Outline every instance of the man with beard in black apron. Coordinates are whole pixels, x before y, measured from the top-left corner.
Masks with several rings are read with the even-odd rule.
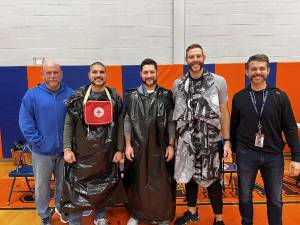
[[[118,175],[118,168],[116,163],[124,157],[122,153],[124,142],[122,106],[122,101],[115,89],[105,86],[107,78],[105,65],[97,61],[90,66],[89,77],[91,84],[82,87],[75,91],[67,103],[67,109],[68,111],[65,122],[64,135],[64,158],[66,162],[65,167],[65,178],[62,199],[62,208],[65,212],[69,212],[69,225],[80,225],[82,220],[82,211],[94,209],[95,213],[94,221],[95,225],[107,225],[106,212],[106,207],[118,203],[123,203],[126,199],[126,194]]]
[[[125,142],[125,153],[127,158],[131,161],[129,167],[128,210],[131,217],[126,225],[137,225],[139,221],[154,224],[168,224],[173,220],[175,213],[175,183],[173,179],[173,164],[175,133],[175,128],[172,119],[173,104],[171,91],[165,89],[157,85],[157,63],[151,59],[145,59],[140,66],[140,74],[143,84],[126,92],[126,115],[124,124]]]

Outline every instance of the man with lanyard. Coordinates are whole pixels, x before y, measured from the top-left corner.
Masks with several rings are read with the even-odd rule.
[[[215,216],[213,225],[223,225],[222,212],[223,208],[222,193],[222,188],[220,182],[220,177],[221,173],[220,168],[220,157],[218,147],[219,135],[221,130],[224,138],[224,158],[231,158],[231,149],[229,132],[230,118],[227,103],[228,102],[226,81],[223,77],[209,72],[205,72],[203,67],[205,59],[205,55],[202,48],[199,44],[192,44],[186,50],[186,61],[190,71],[182,77],[176,80],[173,85],[175,106],[173,115],[173,119],[176,123],[176,130],[178,135],[178,139],[175,166],[175,178],[178,183],[185,183],[186,195],[188,209],[183,216],[176,219],[175,224],[180,225],[199,220],[198,212],[196,207],[198,192],[198,186],[207,188],[208,194]]]
[[[122,159],[123,155],[122,153],[124,141],[122,107],[122,101],[116,90],[105,86],[107,78],[105,66],[99,62],[95,62],[90,66],[89,77],[91,84],[82,87],[75,91],[67,103],[67,115],[65,120],[64,139],[65,179],[62,200],[62,209],[66,212],[70,212],[69,217],[69,225],[80,225],[82,220],[82,211],[95,209],[94,223],[97,225],[107,225],[106,212],[106,207],[113,204],[122,203],[126,200],[126,194],[118,175],[117,163]]]
[[[242,225],[248,225],[253,224],[253,212],[252,191],[254,187],[256,176],[259,169],[262,176],[267,199],[267,207],[268,221],[270,225],[282,225],[282,201],[281,194],[284,170],[284,160],[282,151],[285,144],[282,137],[282,132],[284,132],[287,142],[292,151],[292,160],[290,164],[290,175],[298,175],[300,171],[300,148],[298,138],[298,130],[287,94],[282,91],[267,84],[266,80],[270,71],[269,60],[267,56],[263,54],[258,54],[250,57],[246,64],[246,71],[251,83],[249,86],[234,95],[232,103],[231,128],[232,147],[236,154],[238,170],[239,204],[240,213],[242,217]]]
[[[175,215],[175,205],[176,187],[172,172],[174,164],[172,159],[174,155],[175,129],[172,119],[173,103],[171,91],[165,89],[157,85],[157,63],[151,59],[144,59],[140,66],[140,74],[143,84],[126,92],[126,114],[124,126],[125,140],[125,152],[127,159],[131,160],[129,172],[128,204],[127,208],[131,217],[126,225],[137,225],[139,221],[154,224],[165,225],[171,223]]]
[[[68,223],[66,215],[60,212],[60,201],[63,183],[63,170],[64,166],[63,151],[63,133],[64,121],[66,114],[66,108],[64,103],[72,94],[74,91],[61,82],[63,75],[60,65],[54,62],[48,61],[43,65],[42,72],[42,77],[44,82],[36,87],[28,90],[23,98],[19,114],[19,126],[26,140],[32,146],[32,157],[33,169],[35,180],[35,196],[36,208],[41,219],[41,225],[51,225],[49,202],[50,202],[50,181],[53,173],[55,178],[55,210],[60,216],[61,222]]]

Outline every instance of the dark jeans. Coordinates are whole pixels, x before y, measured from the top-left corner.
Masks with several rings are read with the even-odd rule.
[[[256,176],[259,169],[264,183],[264,185],[267,201],[267,207],[268,221],[270,225],[282,225],[282,199],[281,195],[283,179],[284,167],[284,161],[282,153],[278,154],[268,153],[252,149],[247,149],[237,148],[237,156],[238,176],[239,198],[239,208],[242,219],[242,225],[253,225],[253,210],[252,191],[254,187],[255,183]]]
[[[222,189],[219,178],[217,181],[216,181],[207,188],[208,195],[213,209],[214,214],[218,214],[216,215],[222,214],[223,206],[222,191]],[[189,207],[195,207],[197,202],[198,192],[198,185],[194,179],[192,179],[186,184],[185,185],[187,202]]]

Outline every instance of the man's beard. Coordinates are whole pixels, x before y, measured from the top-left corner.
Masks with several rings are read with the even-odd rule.
[[[148,86],[147,81],[148,80],[152,80],[153,81],[151,85],[151,86],[156,84],[157,82],[157,80],[153,79],[145,79],[147,80],[142,80],[143,84],[147,86]]]
[[[251,81],[257,77],[262,77],[265,82],[267,78],[265,76],[261,75],[254,75],[256,76],[251,76],[250,81],[251,79]]]
[[[191,63],[193,64],[188,64],[188,67],[190,71],[195,72],[197,71],[193,70],[193,68],[192,68],[194,64],[195,66],[195,64],[199,65],[200,69],[198,70],[201,71],[203,67],[203,64],[201,63]]]
[[[58,83],[60,82],[56,79],[52,79],[50,80],[45,80],[46,85],[47,84],[50,84],[50,82],[54,82],[53,81]]]
[[[101,86],[105,85],[106,82],[105,81],[103,78],[96,78],[92,80],[91,83],[97,86],[100,84],[96,84],[96,80],[101,80],[103,82]]]

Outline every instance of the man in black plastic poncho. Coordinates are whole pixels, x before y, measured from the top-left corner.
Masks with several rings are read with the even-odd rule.
[[[129,167],[128,210],[131,217],[126,225],[136,225],[139,221],[154,224],[168,224],[173,220],[175,213],[175,183],[173,179],[173,163],[175,135],[175,126],[172,121],[173,108],[172,95],[171,91],[165,89],[157,85],[157,63],[151,59],[145,59],[140,66],[140,74],[143,84],[126,92],[126,114],[124,123],[125,143],[125,156],[130,160]]]
[[[94,223],[97,225],[107,225],[106,212],[106,206],[124,202],[126,194],[118,175],[117,162],[122,159],[122,152],[124,140],[122,109],[122,101],[115,89],[104,86],[107,79],[105,66],[99,62],[95,62],[90,66],[89,77],[91,84],[79,88],[71,97],[67,103],[67,113],[64,130],[64,158],[66,162],[65,167],[65,177],[62,201],[62,210],[69,213],[69,225],[80,225],[82,220],[82,212],[86,210],[95,209],[95,214]]]

